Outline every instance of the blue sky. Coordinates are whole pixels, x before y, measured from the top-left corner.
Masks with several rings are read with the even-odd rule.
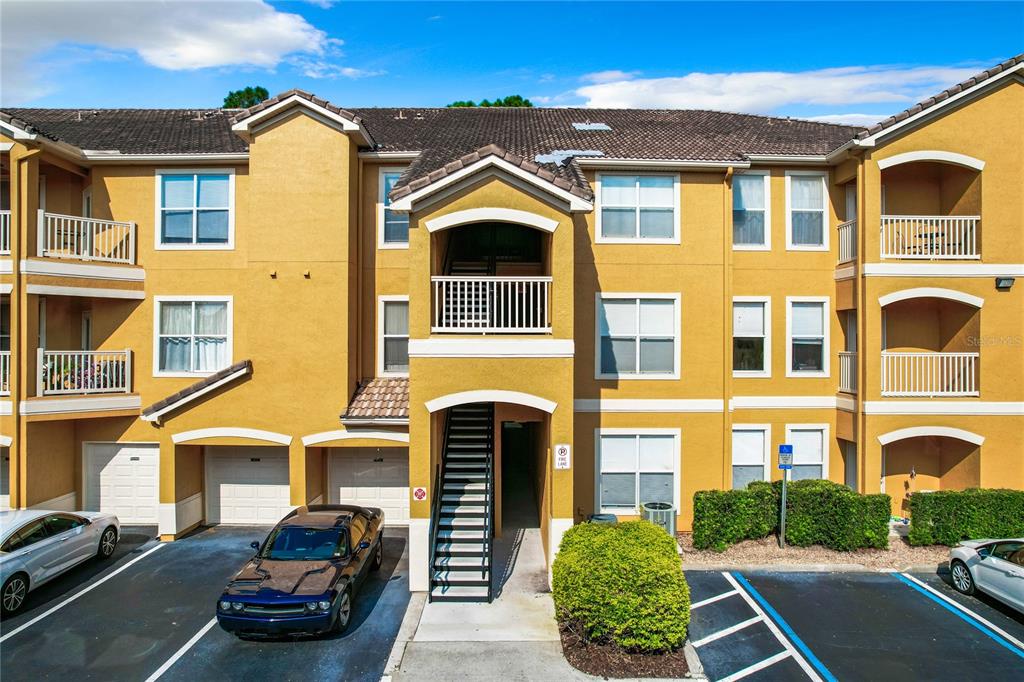
[[[881,118],[998,61],[1024,51],[1024,3],[821,3],[413,2],[366,2],[231,0],[188,0],[174,3],[25,0],[0,0],[0,39],[3,51],[0,100],[4,105],[63,107],[206,107],[219,105],[227,89],[262,84],[273,93],[294,87],[310,90],[343,106],[442,106],[455,99],[480,99],[519,93],[543,105],[709,108],[864,122]]]

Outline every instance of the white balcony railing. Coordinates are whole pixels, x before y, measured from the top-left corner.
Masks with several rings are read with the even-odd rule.
[[[89,261],[133,264],[135,260],[135,237],[136,227],[134,223],[103,220],[51,213],[40,210],[38,218],[38,233],[39,255],[43,257],[84,260]]]
[[[0,210],[0,255],[10,255],[11,251],[11,210]]]
[[[848,393],[857,393],[857,352],[843,351],[839,353],[840,365],[840,391]]]
[[[928,352],[897,352],[883,351],[881,358],[881,395],[892,397],[922,397],[979,396],[979,372],[980,354],[975,352],[934,353]]]
[[[54,351],[38,349],[38,376],[37,395],[128,393],[131,389],[131,354],[130,350],[106,351]]]
[[[10,375],[11,355],[10,351],[0,351],[0,396],[6,396],[10,395]]]
[[[980,259],[978,243],[978,224],[981,216],[917,216],[883,215],[881,219],[881,258],[933,260],[948,259]]]
[[[838,260],[839,264],[855,261],[857,256],[857,219],[852,219],[839,224],[838,228],[839,246],[839,256]]]
[[[433,276],[433,307],[432,332],[467,333],[551,333],[550,306],[551,277],[505,277]]]

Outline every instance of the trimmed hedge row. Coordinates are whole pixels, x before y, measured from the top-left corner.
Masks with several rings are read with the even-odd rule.
[[[584,640],[599,643],[614,643],[628,651],[650,653],[673,650],[682,645],[685,639],[690,617],[689,589],[683,574],[675,540],[660,527],[646,521],[631,521],[612,525],[588,523],[576,525],[565,533],[552,567],[552,591],[557,614],[561,621],[581,629]]]
[[[941,491],[913,494],[910,498],[911,523],[908,538],[911,545],[923,545],[940,544],[953,546],[965,539],[1024,537],[1024,491],[1004,489],[983,489],[975,488],[961,491]]]
[[[786,543],[799,546],[822,545],[836,550],[845,551],[866,547],[883,548],[887,546],[890,512],[890,497],[883,494],[862,495],[854,492],[844,485],[822,480],[801,480],[788,484]],[[781,480],[773,483],[753,482],[746,489],[725,491],[698,491],[694,497],[693,543],[695,548],[721,551],[741,540],[762,538],[779,531],[779,512],[781,501]]]

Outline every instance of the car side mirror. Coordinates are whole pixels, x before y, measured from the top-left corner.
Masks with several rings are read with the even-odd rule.
[[[978,550],[977,549],[977,553],[982,560],[989,557],[991,553],[991,548],[985,547]]]
[[[369,548],[371,543],[368,541],[364,540],[359,543],[358,548],[361,551]]]
[[[250,547],[255,551],[259,551],[260,547],[260,542],[258,541],[254,541],[250,543]]]

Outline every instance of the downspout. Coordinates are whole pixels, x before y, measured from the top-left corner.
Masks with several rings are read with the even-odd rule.
[[[732,239],[733,224],[732,213],[732,182],[735,169],[730,165],[726,170],[724,181],[723,206],[724,222],[725,227],[722,238],[723,252],[723,343],[722,347],[723,355],[722,370],[723,374],[722,451],[722,489],[731,489],[731,431],[732,417],[731,406],[733,390],[732,371],[732,272],[733,262]]]
[[[863,271],[866,258],[866,236],[868,228],[866,220],[866,200],[865,157],[861,154],[857,170],[857,251],[854,282],[857,305],[857,377],[858,387],[856,399],[856,432],[858,441],[856,445],[858,472],[858,492],[867,493],[866,476],[867,463],[866,420],[864,409],[865,395],[869,388],[867,384],[867,372],[868,354],[866,350],[867,315],[866,282]]]

